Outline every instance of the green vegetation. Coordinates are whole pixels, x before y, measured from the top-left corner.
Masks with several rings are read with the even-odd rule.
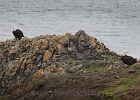
[[[140,74],[140,70],[137,70],[136,72],[139,76]]]
[[[113,95],[113,93],[115,90],[115,88],[110,88],[100,91],[101,94],[109,95]]]
[[[96,67],[92,66],[90,67],[85,69],[85,71],[90,72],[92,72],[96,70],[104,70],[108,69],[104,66],[102,66]]]
[[[104,57],[104,59],[109,59],[115,62],[118,61],[116,62],[121,62],[121,60],[116,56],[109,55],[105,54]]]
[[[69,62],[67,63],[74,63],[78,61],[79,60],[71,59],[67,61]]]
[[[129,68],[134,68],[134,65],[130,65],[132,66],[129,66]]]
[[[112,57],[112,60],[115,61],[121,62],[121,60],[117,57]]]
[[[96,68],[92,66],[93,67],[86,68],[85,71],[90,72],[95,71]]]
[[[129,91],[129,90],[134,83],[135,81],[135,79],[131,78],[121,78],[117,80],[120,82],[122,82],[117,85],[118,86],[113,87],[113,86],[109,88],[107,88],[99,92],[102,94],[113,96],[113,99],[118,100],[119,100],[121,99],[117,96],[119,95],[115,95],[117,94],[121,95],[123,93],[126,97],[129,95],[126,95],[126,92]]]

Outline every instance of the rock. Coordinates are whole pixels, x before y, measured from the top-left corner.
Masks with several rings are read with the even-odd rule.
[[[84,32],[86,31],[80,30],[75,34],[75,35],[73,39],[74,39],[74,41],[76,44],[77,49],[80,53],[81,52],[88,48],[89,46],[89,36]]]
[[[128,69],[128,73],[135,73],[137,71],[135,70],[130,69],[129,71]]]
[[[51,65],[46,67],[45,70],[47,72],[53,72],[51,73],[56,72],[57,72],[57,68],[55,64],[53,64]]]
[[[66,73],[66,71],[62,71],[58,74],[61,75],[67,74]]]
[[[57,74],[61,75],[66,74],[66,72],[69,67],[65,62],[64,62],[60,64],[58,69],[57,70]]]
[[[57,43],[63,45],[63,47],[68,47],[69,45],[69,41],[70,43],[69,38],[73,35],[71,33],[67,33],[63,36],[60,36],[57,41]]]
[[[1,53],[0,55],[0,63],[1,63],[3,59],[3,55]]]
[[[107,70],[111,70],[113,68],[111,64],[107,69]]]
[[[115,76],[115,78],[119,78],[121,76]]]
[[[7,89],[11,87],[14,90],[8,90],[10,95],[12,91],[13,92],[12,96],[17,96],[23,93],[24,97],[30,98],[30,93],[32,91],[33,91],[37,92],[40,87],[44,85],[41,80],[51,77],[55,77],[61,75],[67,74],[67,72],[74,73],[80,72],[84,74],[85,73],[86,73],[85,69],[90,67],[91,66],[95,67],[104,66],[108,66],[113,65],[112,69],[116,66],[123,66],[122,62],[116,63],[111,59],[110,58],[110,54],[112,58],[112,56],[117,55],[109,51],[109,49],[105,46],[103,42],[99,42],[95,37],[88,36],[84,30],[80,30],[74,35],[70,34],[72,33],[67,33],[64,35],[45,35],[37,36],[33,38],[29,38],[25,37],[20,40],[7,40],[3,42],[0,42],[0,76],[1,74],[0,81],[0,88],[1,90],[0,95],[6,94]],[[22,83],[24,89],[18,88],[13,88],[13,85],[18,84],[19,84]],[[27,89],[28,90],[27,94],[29,94],[29,95],[24,94],[24,93]],[[19,98],[22,99],[26,99],[24,98]]]
[[[82,64],[78,64],[80,65],[74,66],[71,68],[69,70],[70,73],[74,73],[82,68]]]
[[[89,42],[90,46],[88,47],[92,48],[95,48],[96,46],[97,39],[93,37],[90,37],[90,44]]]
[[[44,72],[41,77],[45,77],[52,74],[51,72]]]
[[[42,76],[43,76],[44,72],[43,70],[38,70],[34,75],[34,76],[32,80],[32,81],[36,81],[37,80]]]
[[[53,92],[54,91],[48,91],[48,93],[50,96]]]
[[[86,73],[87,72],[83,70],[79,71],[82,73]]]
[[[20,67],[24,59],[24,57],[21,57],[18,62],[16,66],[16,67]]]
[[[70,53],[78,51],[77,50],[75,46],[74,46],[70,46],[67,48]]]
[[[25,58],[23,62],[21,65],[20,71],[24,71],[26,68],[26,64],[27,60]]]
[[[74,52],[73,52],[71,56],[73,57],[71,58],[78,60],[82,60],[82,55],[80,53]]]
[[[66,53],[66,51],[64,47],[60,44],[57,44],[56,49],[56,54],[58,55],[62,53]]]
[[[29,58],[27,61],[27,64],[31,64],[32,62],[31,58],[30,60]]]
[[[48,50],[46,50],[44,54],[43,59],[44,62],[48,60],[52,57],[52,53]]]

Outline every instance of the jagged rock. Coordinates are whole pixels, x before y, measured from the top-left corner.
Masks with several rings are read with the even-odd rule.
[[[46,71],[48,72],[44,72],[41,77],[45,77],[51,75],[53,73]]]
[[[64,36],[59,37],[57,41],[57,43],[63,45],[63,47],[68,47],[69,45],[70,40],[69,42],[70,35],[71,36],[73,35],[69,33],[65,33],[67,34]]]
[[[38,70],[34,75],[34,76],[32,80],[34,81],[39,79],[44,73],[44,71],[42,70]]]
[[[20,71],[22,72],[23,71],[26,69],[26,64],[27,60],[25,58],[23,62],[21,65]]]
[[[74,66],[71,68],[69,70],[70,73],[74,73],[79,70],[81,70],[81,69],[83,65],[81,64]]]
[[[130,69],[129,71],[128,69],[128,73],[135,73],[137,71],[135,70]]]
[[[82,60],[82,54],[81,54],[77,52],[73,52],[71,56],[73,56],[71,57],[77,60]]]
[[[27,61],[27,64],[31,64],[32,62],[31,58],[30,60],[29,58]]]
[[[59,66],[59,68],[57,70],[57,74],[61,75],[66,74],[67,69],[68,71],[69,66],[70,65],[68,65],[64,62],[62,62]]]
[[[60,45],[62,44],[57,44],[56,49],[56,54],[58,55],[62,53],[66,53],[66,51],[64,47],[65,46]]]
[[[77,50],[80,52],[81,52],[88,48],[89,46],[89,36],[84,32],[86,31],[81,30],[79,31],[78,31],[75,35],[73,39],[74,43],[76,43]]]
[[[68,49],[68,50],[70,53],[75,52],[77,51],[76,47],[72,45],[73,46],[69,46]]]
[[[22,83],[26,87],[25,90],[29,90],[27,94],[31,92],[32,89],[33,91],[35,86],[37,86],[38,87],[34,90],[37,90],[45,83],[41,82],[36,85],[33,83],[43,78],[48,78],[48,76],[54,76],[63,75],[67,73],[68,72],[75,73],[80,71],[84,72],[84,69],[88,68],[91,66],[97,67],[102,65],[106,66],[110,66],[105,63],[105,61],[111,62],[111,66],[113,64],[115,65],[112,67],[119,65],[119,64],[112,61],[112,63],[109,59],[105,60],[102,60],[105,58],[101,55],[109,54],[107,55],[114,55],[114,54],[110,52],[108,48],[107,49],[103,42],[99,42],[95,37],[88,36],[83,30],[79,30],[75,35],[70,34],[72,33],[67,33],[64,35],[45,35],[37,36],[33,38],[29,38],[25,37],[20,40],[7,40],[4,42],[0,42],[0,74],[1,76],[0,81],[1,85],[0,89],[1,89],[0,95],[2,95],[6,94],[7,89],[14,85],[15,84]],[[13,88],[13,90],[9,90],[8,89],[9,93],[13,91],[14,96],[17,92],[17,96],[23,93],[23,91],[19,89],[20,88],[16,89]],[[25,94],[25,97],[30,97]],[[120,65],[121,66],[122,62]]]
[[[6,40],[4,44],[4,48],[9,48],[7,47],[11,46],[12,42],[13,41],[7,40]]]
[[[134,65],[135,70],[136,69],[140,69],[140,61],[139,61],[135,64]]]
[[[45,68],[45,71],[52,72],[57,72],[57,69],[55,64],[53,64]]]
[[[46,50],[44,56],[43,55],[43,60],[44,62],[48,60],[52,57],[52,53],[48,50]]]
[[[3,59],[3,55],[1,53],[0,55],[0,63],[1,63]]]
[[[90,44],[89,48],[95,48],[96,47],[97,39],[93,37],[90,37]]]

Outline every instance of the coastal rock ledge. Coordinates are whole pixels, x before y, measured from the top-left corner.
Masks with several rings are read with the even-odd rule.
[[[0,96],[8,95],[4,98],[11,99],[22,98],[23,95],[26,95],[26,98],[28,98],[27,94],[30,94],[34,89],[34,92],[38,91],[42,86],[46,84],[46,80],[51,77],[59,77],[59,76],[68,74],[73,73],[87,73],[89,68],[97,69],[94,71],[98,71],[98,67],[102,67],[110,69],[111,68],[116,67],[120,67],[127,66],[121,62],[120,57],[117,53],[111,51],[105,46],[103,42],[99,42],[95,37],[92,37],[86,34],[84,30],[80,30],[74,35],[70,34],[72,33],[67,33],[64,35],[43,35],[32,38],[29,38],[25,37],[20,40],[14,40],[16,39],[9,40],[3,41],[5,42],[0,42]]]

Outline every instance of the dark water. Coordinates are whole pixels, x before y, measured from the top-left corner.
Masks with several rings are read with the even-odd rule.
[[[0,5],[0,41],[5,41],[6,39],[10,39],[14,38],[12,34],[12,28],[13,26],[17,26],[19,28],[24,32],[25,36],[30,37],[38,36],[42,34],[65,34],[66,32],[70,32],[74,34],[79,30],[85,30],[87,34],[88,34],[95,37],[100,41],[104,42],[106,46],[110,49],[115,51],[119,53],[123,53],[124,50],[128,50],[132,56],[139,57],[140,57],[140,51],[139,53],[140,45],[140,0],[1,0]]]

